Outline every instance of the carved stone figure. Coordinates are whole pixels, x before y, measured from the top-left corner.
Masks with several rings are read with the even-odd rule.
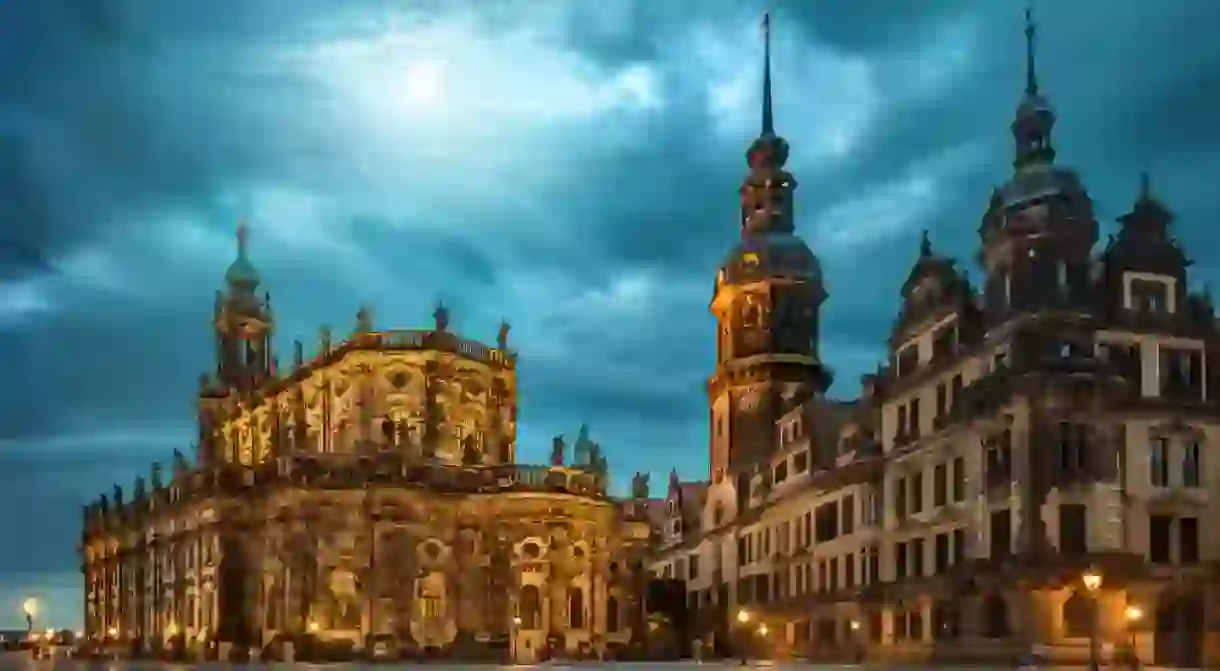
[[[497,340],[497,347],[502,350],[506,350],[508,345],[508,336],[512,326],[506,321],[502,321],[500,325]]]
[[[449,325],[449,312],[442,301],[438,301],[437,306],[434,312],[434,316],[435,330],[439,332],[445,332]]]
[[[482,461],[481,454],[477,448],[475,439],[473,435],[467,435],[463,440],[463,445],[462,464],[469,466],[479,465]]]
[[[566,447],[562,433],[554,437],[552,441],[552,447],[550,459],[551,466],[559,467],[564,465]]]
[[[113,500],[117,508],[123,505],[123,490],[120,486],[116,485],[113,488]]]
[[[632,483],[632,495],[634,499],[647,499],[649,496],[649,481],[650,475],[646,473],[639,473],[637,472],[633,478]]]
[[[173,464],[175,473],[184,473],[189,470],[189,466],[185,457],[182,452],[177,449],[173,449]]]
[[[370,309],[366,306],[362,305],[356,314],[355,334],[365,334],[369,333],[373,330],[372,315]]]
[[[134,486],[133,499],[138,501],[144,499],[146,494],[146,485],[143,477],[137,477]]]

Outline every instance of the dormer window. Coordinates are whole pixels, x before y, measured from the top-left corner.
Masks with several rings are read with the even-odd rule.
[[[675,500],[671,499],[667,503],[667,510],[669,515],[672,516],[677,514],[677,504]]]
[[[778,484],[786,480],[788,476],[788,465],[786,460],[779,463],[774,470],[774,482]]]
[[[1151,315],[1158,315],[1172,313],[1169,299],[1171,294],[1172,282],[1170,278],[1155,276],[1139,276],[1133,273],[1128,273],[1124,300],[1127,306],[1136,313]]]

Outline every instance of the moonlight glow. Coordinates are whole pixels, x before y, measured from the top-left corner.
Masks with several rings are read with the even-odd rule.
[[[406,71],[405,94],[408,100],[413,103],[433,103],[440,97],[442,73],[439,63],[425,61],[411,64]]]

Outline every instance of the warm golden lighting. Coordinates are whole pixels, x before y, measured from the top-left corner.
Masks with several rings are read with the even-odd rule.
[[[167,636],[172,637],[176,636],[178,633],[178,626],[174,623],[169,623],[166,628],[166,632]]]
[[[31,597],[24,599],[22,606],[23,611],[26,616],[31,618],[37,615],[39,604],[36,598]]]
[[[1125,616],[1128,621],[1133,622],[1139,621],[1143,616],[1143,610],[1137,606],[1132,605],[1127,607],[1125,611]]]
[[[856,620],[852,620],[850,623],[850,629],[853,631],[857,631],[861,628],[860,622]]]
[[[107,628],[107,635],[110,637],[115,638],[119,636],[119,631],[117,627],[113,627]]]
[[[522,624],[522,620],[519,616],[515,616],[513,619],[513,624],[517,626],[519,626]]]
[[[1099,589],[1102,583],[1102,576],[1096,572],[1091,571],[1082,575],[1082,581],[1087,590],[1091,592],[1094,592]]]
[[[742,624],[748,623],[750,620],[750,615],[748,611],[744,610],[739,610],[737,617],[738,622]]]
[[[56,630],[52,628],[48,628],[45,633],[45,636],[49,639],[53,638],[56,633]]]
[[[307,628],[310,633],[315,633],[319,631],[320,625],[315,621],[310,621]]]
[[[765,624],[761,624],[758,629],[758,634],[761,636],[767,636],[768,632],[768,628]]]

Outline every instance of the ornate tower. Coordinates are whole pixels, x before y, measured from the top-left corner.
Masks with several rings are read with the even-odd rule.
[[[772,109],[770,59],[770,21],[766,15],[763,26],[765,37],[761,134],[746,152],[749,171],[740,189],[740,238],[719,269],[710,308],[717,321],[717,366],[708,383],[710,410],[710,458],[714,481],[752,464],[775,449],[775,421],[792,406],[827,389],[832,378],[818,358],[818,313],[826,296],[819,262],[804,242],[794,234],[793,197],[797,182],[784,168],[790,150],[786,141],[775,133]]]
[[[214,312],[214,324],[217,352],[217,379],[221,386],[247,392],[255,389],[270,377],[272,366],[271,339],[273,327],[269,293],[261,301],[256,293],[261,280],[247,254],[248,229],[243,223],[237,226],[237,255],[225,273],[226,292],[218,292]]]
[[[226,289],[217,292],[214,308],[213,325],[216,350],[216,366],[214,374],[201,376],[198,411],[199,436],[198,459],[201,464],[232,457],[221,453],[227,449],[226,437],[218,435],[218,427],[230,409],[229,404],[232,397],[247,394],[257,389],[274,374],[271,341],[274,323],[268,293],[260,299],[256,293],[261,280],[247,254],[248,228],[240,223],[237,229],[237,255],[225,274]]]
[[[1092,203],[1077,174],[1071,169],[1056,165],[1051,133],[1057,118],[1047,100],[1040,94],[1035,61],[1035,28],[1030,11],[1026,11],[1026,87],[1011,128],[1015,143],[1014,176],[994,193],[979,231],[983,242],[979,260],[988,275],[985,291],[987,317],[990,323],[1002,321],[1014,312],[1085,307],[1090,301],[1090,254],[1098,236]]]

